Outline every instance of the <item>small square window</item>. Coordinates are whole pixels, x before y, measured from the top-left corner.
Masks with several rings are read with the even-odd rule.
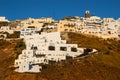
[[[63,51],[67,51],[67,48],[65,47],[60,47],[60,50]]]
[[[49,46],[49,48],[47,49],[51,50],[55,50],[55,47],[53,46]]]
[[[77,52],[77,48],[73,48],[75,47],[71,48],[72,53],[73,52]]]

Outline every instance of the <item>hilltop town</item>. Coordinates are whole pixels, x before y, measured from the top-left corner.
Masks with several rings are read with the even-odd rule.
[[[2,59],[1,55],[0,63],[4,62],[3,67],[6,62],[6,59],[11,59],[11,60],[6,68],[9,70],[12,75],[16,75],[16,71],[17,73],[23,73],[23,75],[27,73],[42,73],[39,75],[43,75],[42,77],[47,77],[44,73],[49,74],[46,72],[52,71],[49,69],[53,69],[54,66],[56,68],[55,69],[59,70],[58,68],[64,69],[63,70],[68,68],[68,65],[66,68],[62,66],[68,64],[69,64],[72,73],[74,73],[74,66],[81,68],[80,67],[85,65],[94,66],[93,63],[98,65],[107,70],[111,73],[109,69],[107,68],[113,69],[113,73],[117,70],[118,70],[117,74],[119,73],[119,64],[114,63],[110,63],[112,58],[116,55],[118,56],[112,61],[119,61],[118,59],[120,55],[119,55],[120,25],[120,18],[116,19],[116,20],[112,18],[105,18],[101,19],[100,17],[96,16],[90,16],[90,11],[87,10],[85,13],[85,17],[71,16],[66,17],[58,21],[53,19],[54,18],[37,18],[39,19],[31,18],[20,20],[10,21],[4,17],[0,17],[0,45],[1,43],[0,51],[2,51],[0,54],[4,55],[2,53],[11,52],[11,55],[2,60]],[[102,57],[105,55],[111,55],[108,57]],[[4,72],[1,68],[4,68],[0,66],[0,70]],[[2,80],[1,75],[3,76],[5,75],[0,74],[0,80],[1,78]],[[103,79],[101,74],[99,79]],[[2,45],[5,43],[8,47]],[[60,76],[64,75],[60,70],[61,75]],[[5,73],[9,78],[8,73]],[[95,73],[99,74],[99,71]],[[118,78],[120,78],[120,76],[117,75]],[[102,62],[98,61],[100,60],[104,62]],[[114,76],[113,78],[114,78],[118,79]],[[10,80],[6,78],[5,80]],[[88,61],[87,63],[84,61]],[[98,68],[100,67],[96,67],[96,69]],[[79,71],[77,67],[76,69]],[[109,78],[105,78],[107,79],[109,80]],[[103,72],[104,74],[104,71],[100,71]],[[48,77],[47,80],[49,80]],[[50,64],[52,63],[53,65]],[[59,64],[54,64],[57,63]],[[82,78],[85,79],[87,78]]]
[[[0,17],[0,33],[1,31],[0,35],[4,35],[0,37],[2,37],[6,38],[7,36],[5,34],[6,32],[10,34],[14,34],[12,33],[20,31],[20,36],[23,37],[23,36],[28,34],[29,35],[32,30],[40,31],[41,30],[49,32],[76,32],[86,34],[97,36],[101,38],[107,39],[108,38],[116,38],[118,39],[120,35],[120,19],[119,17],[116,21],[114,18],[105,18],[101,19],[100,17],[96,16],[90,16],[90,12],[88,11],[85,12],[85,17],[81,17],[75,16],[73,17],[69,16],[62,19],[58,21],[57,21],[52,18],[39,18],[37,19],[33,18],[29,18],[24,20],[20,20],[10,21],[6,19],[4,18],[6,17]]]

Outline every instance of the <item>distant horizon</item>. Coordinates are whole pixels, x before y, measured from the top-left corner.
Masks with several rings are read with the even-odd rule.
[[[56,0],[58,1],[54,0],[0,0],[1,5],[0,6],[0,16],[5,16],[8,20],[13,21],[11,20],[26,19],[30,17],[33,18],[50,17],[51,17],[56,20],[59,20],[67,16],[75,16],[84,17],[85,11],[88,10],[89,10],[91,15],[100,16],[98,17],[105,18],[112,18],[116,19],[120,18],[120,4],[119,6],[120,0],[89,0],[90,1],[86,0]]]

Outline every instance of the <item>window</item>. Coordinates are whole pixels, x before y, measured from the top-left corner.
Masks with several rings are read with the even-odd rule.
[[[70,33],[71,32],[74,30],[70,29]]]
[[[59,42],[56,43],[59,44]]]
[[[60,47],[60,50],[63,51],[67,51],[67,48],[65,47]]]
[[[48,54],[48,56],[51,56],[51,54]]]
[[[36,45],[35,47],[32,45],[31,49],[36,50],[38,49]]]
[[[27,53],[30,54],[30,52]]]
[[[29,31],[29,29],[26,29],[26,31]]]
[[[72,53],[73,52],[77,52],[77,48],[71,48]]]
[[[39,48],[35,47],[34,46],[34,50],[37,50]]]
[[[48,49],[51,50],[55,50],[55,47],[53,46],[49,46]]]
[[[33,69],[32,68],[32,65],[29,65],[29,70]]]
[[[39,60],[36,61],[39,62]]]
[[[68,30],[69,29],[65,29],[63,30],[67,32]]]
[[[21,62],[18,63],[21,64]]]
[[[111,31],[108,31],[109,34],[111,34]]]
[[[26,31],[23,29],[21,29],[21,31]]]

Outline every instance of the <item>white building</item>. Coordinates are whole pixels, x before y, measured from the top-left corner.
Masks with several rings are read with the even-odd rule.
[[[41,29],[44,24],[45,23],[49,23],[54,22],[54,19],[50,18],[40,18],[36,19],[32,18],[29,18],[25,20],[22,20],[18,27],[24,28],[33,27],[39,29]]]
[[[8,32],[9,34],[13,34],[15,30],[15,29],[10,28],[10,26],[1,26],[0,28],[0,32]]]
[[[9,20],[7,20],[4,16],[0,16],[0,22],[9,22]]]
[[[97,36],[101,38],[107,39],[108,38],[117,38],[118,40],[120,33],[120,29],[119,31],[120,27],[120,19],[116,20],[115,20],[112,18],[105,18],[101,19],[101,18],[96,16],[92,16],[89,18],[83,18],[84,22],[84,27],[83,25],[82,29],[76,31],[84,34],[88,34]]]
[[[40,35],[38,34],[27,35],[24,37],[24,41],[26,45],[26,49],[21,52],[23,53],[19,55],[18,59],[15,60],[15,67],[19,67],[15,70],[18,72],[40,72],[39,68],[40,69],[42,69],[40,65],[39,67],[39,64],[47,64],[50,62],[48,61],[53,61],[57,62],[62,60],[66,60],[67,55],[68,57],[72,57],[73,58],[78,56],[84,53],[84,48],[79,48],[78,49],[77,44],[66,44],[66,40],[61,40],[60,33],[61,32],[54,32],[52,33],[41,33]],[[32,68],[29,67],[33,66],[32,67]]]
[[[24,38],[25,36],[30,35],[37,34],[38,32],[38,35],[40,30],[35,28],[21,28],[20,33],[21,31],[20,35],[20,38]]]

